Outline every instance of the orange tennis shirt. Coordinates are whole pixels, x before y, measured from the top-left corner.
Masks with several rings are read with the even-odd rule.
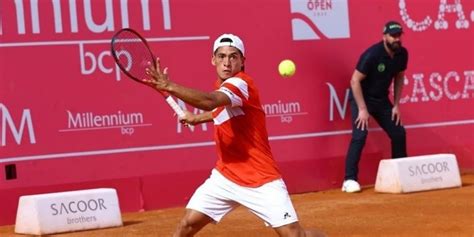
[[[231,100],[231,105],[214,109],[212,113],[215,128],[214,136],[216,143],[218,157],[216,168],[225,177],[242,186],[257,187],[281,177],[280,172],[273,158],[268,139],[268,134],[266,128],[265,114],[261,105],[258,91],[251,77],[241,71],[233,77],[227,79],[221,84],[216,86],[218,91],[225,93]]]

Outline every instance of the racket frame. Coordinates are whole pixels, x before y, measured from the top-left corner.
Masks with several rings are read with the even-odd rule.
[[[137,78],[133,75],[121,64],[115,48],[115,40],[119,40],[118,36],[126,31],[130,32],[139,38],[144,45],[148,52],[151,57],[152,62],[150,62],[152,67],[156,70],[156,59],[152,52],[146,39],[143,37],[136,31],[130,28],[123,28],[115,33],[112,38],[111,43],[111,53],[116,63],[122,72],[126,74],[129,78],[142,84],[149,85],[141,79]],[[174,111],[179,117],[184,117],[185,113],[182,109],[171,96],[167,91],[158,90],[165,99],[168,104]]]

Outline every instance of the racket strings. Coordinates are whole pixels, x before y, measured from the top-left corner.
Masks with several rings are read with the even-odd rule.
[[[154,63],[154,59],[146,43],[138,36],[134,33],[130,31],[123,31],[116,35],[113,42],[113,48],[115,55],[114,55],[119,66],[133,78],[136,80],[141,80],[147,77],[146,70],[150,65],[149,63]]]

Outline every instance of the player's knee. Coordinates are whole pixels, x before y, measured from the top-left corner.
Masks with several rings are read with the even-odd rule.
[[[192,236],[200,229],[195,225],[194,225],[186,219],[184,217],[178,224],[175,236]]]
[[[305,232],[303,228],[302,229],[298,222],[295,222],[275,229],[279,235],[281,237],[303,237],[305,236]]]

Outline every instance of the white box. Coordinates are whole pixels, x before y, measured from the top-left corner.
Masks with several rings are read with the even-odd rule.
[[[405,193],[437,189],[457,187],[461,187],[462,184],[459,170],[455,155],[453,154],[434,154],[432,155],[417,156],[394,159],[387,159],[381,160],[379,164],[375,187],[375,192],[396,193]]]
[[[15,233],[26,234],[41,235],[73,231],[102,228],[119,226],[123,226],[121,215],[117,194],[115,189],[107,188],[93,189],[76,191],[52,193],[35,195],[21,196],[19,202],[17,213],[15,228]]]

